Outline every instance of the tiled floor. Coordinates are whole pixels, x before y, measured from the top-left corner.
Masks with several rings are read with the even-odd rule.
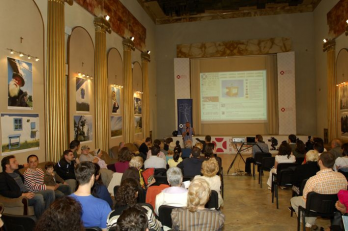
[[[283,190],[279,189],[279,209],[276,208],[276,204],[271,202],[271,193],[267,188],[266,182],[268,177],[269,172],[265,172],[263,179],[263,189],[259,186],[257,176],[255,180],[249,176],[238,176],[226,175],[227,167],[224,163],[224,184],[225,188],[224,193],[224,207],[222,210],[225,215],[225,231],[247,231],[297,231],[297,218],[295,214],[292,218],[288,209],[290,205],[291,189]],[[330,222],[329,220],[321,219],[317,219],[317,225],[325,227],[329,226]],[[244,169],[244,164],[241,160],[238,166],[238,160],[231,170],[230,174],[236,171],[237,168]]]

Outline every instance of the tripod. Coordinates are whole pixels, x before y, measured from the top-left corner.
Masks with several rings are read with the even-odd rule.
[[[252,146],[253,145],[249,146],[246,146],[243,148],[244,145],[248,145],[248,143],[242,142],[241,143],[237,142],[233,142],[233,144],[234,144],[237,151],[237,153],[229,167],[227,171],[227,175],[228,174],[233,165],[236,160],[238,155],[240,156],[244,163],[245,163],[245,161],[241,154],[241,152],[242,152],[251,148]],[[239,148],[238,148],[237,144],[241,144]]]

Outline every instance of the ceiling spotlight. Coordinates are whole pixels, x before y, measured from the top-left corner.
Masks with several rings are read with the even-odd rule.
[[[129,40],[134,41],[134,37],[133,36],[129,38],[131,39]]]
[[[85,74],[82,74],[82,77],[85,77]]]
[[[32,56],[28,55],[28,59],[31,59],[31,57]]]
[[[10,54],[14,54],[14,52],[11,48],[10,50]]]
[[[152,52],[149,50],[148,49],[147,54],[150,54]]]
[[[110,17],[109,15],[105,15],[105,20],[108,21],[109,21]]]
[[[36,58],[35,61],[39,61],[39,58]]]
[[[325,39],[323,39],[323,42],[326,43],[328,41]]]
[[[19,56],[22,57],[25,55],[22,53],[20,53]]]

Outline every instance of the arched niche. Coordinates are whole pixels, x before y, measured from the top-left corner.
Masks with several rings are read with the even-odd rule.
[[[345,49],[345,48],[340,50],[337,56],[336,63],[336,82],[339,86],[336,87],[337,91],[337,98],[338,98],[337,102],[338,125],[338,129],[337,129],[342,139],[347,140],[348,140],[348,49]],[[347,84],[340,84],[342,83],[346,82],[345,83]]]
[[[107,55],[108,69],[107,67],[108,75],[108,96],[110,120],[110,129],[109,133],[110,139],[109,144],[110,148],[117,145],[123,141],[123,116],[122,118],[123,112],[123,90],[124,82],[123,75],[124,77],[123,68],[123,63],[121,55],[119,51],[115,48],[111,48]]]
[[[37,4],[32,0],[23,0],[19,1],[7,0],[2,0],[0,3],[0,12],[1,16],[0,25],[0,30],[2,35],[0,41],[0,70],[2,70],[0,76],[1,94],[0,101],[1,120],[0,127],[1,131],[0,136],[2,146],[0,150],[1,157],[12,154],[15,155],[19,163],[26,163],[26,159],[29,154],[36,154],[41,162],[46,160],[45,151],[46,147],[45,142],[45,135],[46,131],[45,122],[45,94],[44,96],[45,61],[44,38],[45,34],[43,18]],[[10,106],[8,102],[8,96],[9,82],[12,81],[14,69],[19,70],[22,74],[24,80],[24,84],[20,89],[28,94],[29,102],[18,107],[13,100]],[[20,129],[16,129],[14,125],[15,121],[21,121],[21,125]],[[22,144],[17,147],[8,145],[13,142],[18,142]],[[17,138],[10,141],[11,135],[15,135]],[[12,55],[8,49],[15,50]],[[25,55],[21,57],[19,55],[20,51]],[[34,57],[40,58],[37,62]],[[15,59],[15,62],[10,61]],[[28,59],[29,54],[31,58]],[[27,144],[33,145],[31,147]]]
[[[87,30],[82,27],[75,27],[69,37],[68,44],[69,75],[68,80],[68,107],[69,111],[68,115],[69,127],[69,139],[70,141],[77,138],[81,141],[82,145],[88,145],[92,151],[95,149],[95,114],[94,103],[95,105],[94,96],[94,45],[91,37]]]
[[[135,119],[134,117],[135,131],[135,140],[141,139],[143,138],[142,125],[142,103],[143,83],[143,77],[142,70],[141,66],[139,62],[134,62],[133,65],[133,87],[134,97],[133,95],[134,101],[134,111]]]

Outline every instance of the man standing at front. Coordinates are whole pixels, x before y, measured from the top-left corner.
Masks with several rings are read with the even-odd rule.
[[[184,128],[182,130],[182,135],[184,144],[185,144],[187,140],[191,140],[192,142],[192,135],[195,135],[195,132],[193,126],[192,128],[189,122],[186,122],[186,124]]]
[[[308,180],[303,191],[303,196],[293,197],[291,200],[291,205],[297,214],[299,206],[306,207],[306,200],[308,192],[315,192],[321,194],[336,194],[343,189],[347,189],[347,181],[344,175],[338,172],[333,172],[332,168],[335,162],[335,156],[331,153],[325,152],[320,155],[318,162],[320,169],[316,174],[316,175],[308,179]],[[306,217],[306,230],[310,230],[310,227],[315,224],[316,217]]]
[[[93,162],[85,161],[87,162],[82,162],[76,166],[75,173],[76,179],[79,184],[77,191],[70,195],[81,204],[82,208],[82,220],[85,228],[92,227],[98,227],[105,231],[107,226],[107,218],[111,210],[109,204],[105,201],[101,199],[95,197],[91,195],[91,189],[94,184],[95,178],[95,168]]]
[[[0,195],[11,198],[17,198],[22,196],[28,199],[29,206],[34,206],[35,217],[39,218],[46,208],[47,209],[54,200],[54,192],[51,190],[47,190],[34,193],[29,191],[25,186],[23,182],[23,177],[18,171],[18,163],[16,159],[12,154],[3,158],[1,162],[2,167],[3,171],[0,175]]]

